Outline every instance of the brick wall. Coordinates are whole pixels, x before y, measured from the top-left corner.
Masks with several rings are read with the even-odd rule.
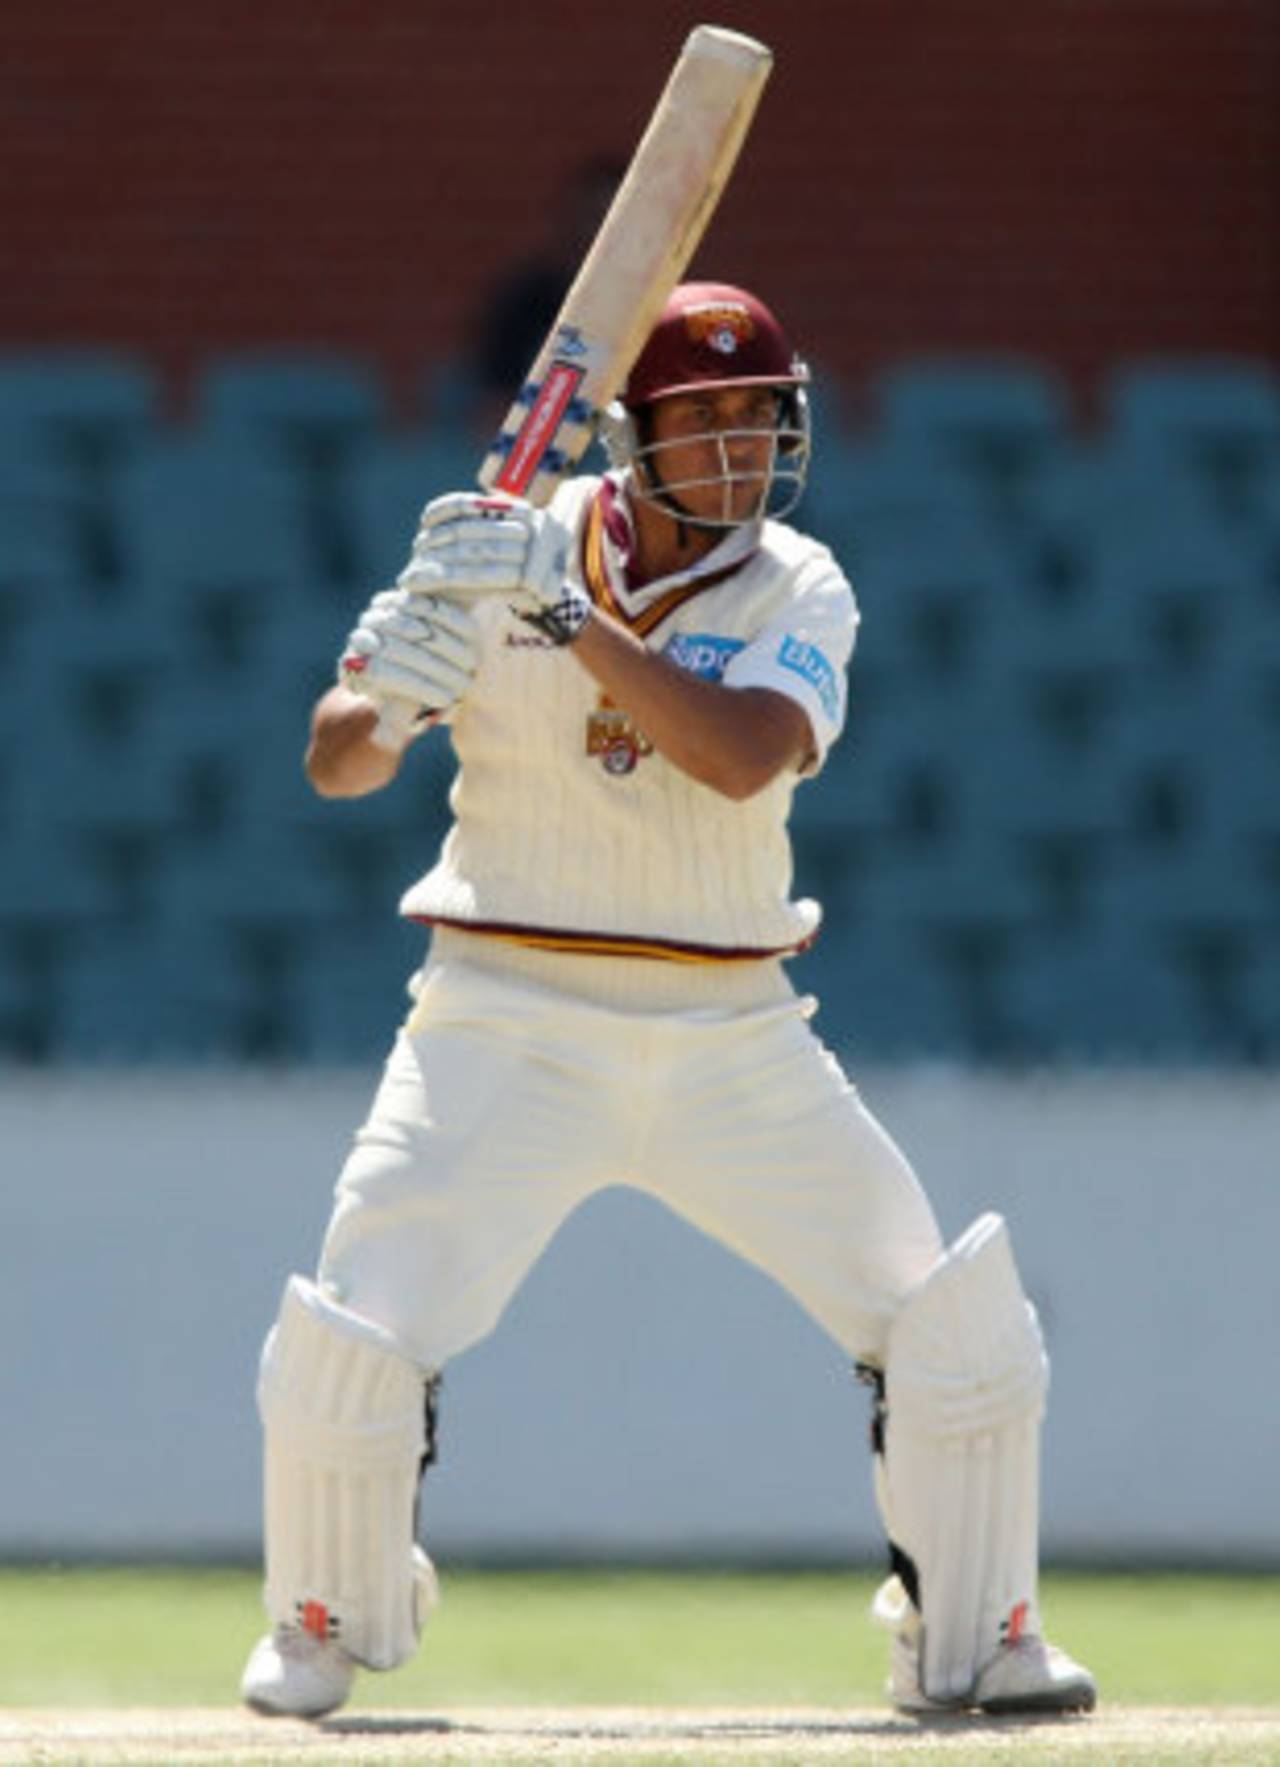
[[[86,339],[138,346],[179,372],[215,346],[288,339],[372,353],[404,380],[461,345],[480,295],[512,260],[543,250],[568,173],[589,152],[630,150],[680,37],[706,8],[667,0],[619,9],[581,0],[503,7],[488,24],[479,9],[443,0],[225,0],[198,8],[141,0],[9,0],[0,81],[0,215],[6,265],[0,283],[0,344]],[[901,355],[935,349],[1023,350],[1058,361],[1084,389],[1111,358],[1143,350],[1221,350],[1280,356],[1280,6],[1265,0],[758,0],[710,12],[774,43],[780,63],[742,167],[700,259],[701,268],[762,285],[811,352],[857,388],[867,369]]]

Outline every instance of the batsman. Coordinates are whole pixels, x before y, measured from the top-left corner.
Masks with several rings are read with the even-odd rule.
[[[606,419],[609,471],[567,479],[544,509],[505,495],[454,493],[429,503],[397,586],[374,596],[342,651],[336,685],[316,705],[305,768],[322,797],[413,789],[411,748],[446,725],[458,760],[450,830],[435,864],[403,896],[402,914],[430,929],[429,949],[372,1105],[343,1169],[315,1277],[291,1277],[262,1357],[258,1398],[265,1442],[266,1635],[251,1655],[241,1690],[259,1712],[316,1716],[342,1704],[357,1669],[390,1670],[413,1654],[437,1585],[414,1528],[420,1478],[434,1451],[439,1378],[451,1359],[486,1336],[562,1221],[597,1189],[622,1182],[647,1192],[782,1283],[872,1385],[874,1476],[893,1568],[874,1605],[891,1632],[890,1698],[903,1711],[1074,1712],[1095,1704],[1092,1676],[1043,1637],[1037,1592],[1039,1440],[1047,1383],[1046,1353],[999,1215],[984,1214],[947,1247],[916,1175],[817,1036],[785,965],[818,935],[819,905],[793,896],[788,811],[841,733],[859,616],[850,584],[827,548],[787,525],[809,468],[808,374],[769,307],[741,287],[685,282],[668,301]]]

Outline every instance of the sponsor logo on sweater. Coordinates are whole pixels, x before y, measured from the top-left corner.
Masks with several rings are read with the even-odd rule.
[[[663,653],[680,668],[702,679],[717,681],[721,679],[732,657],[744,648],[744,641],[711,634],[677,633],[664,646]]]
[[[782,641],[778,654],[778,661],[785,667],[800,676],[813,688],[827,718],[835,723],[839,714],[839,685],[835,671],[821,651],[811,644],[786,636]]]

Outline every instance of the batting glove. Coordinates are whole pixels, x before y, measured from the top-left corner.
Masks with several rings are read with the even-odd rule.
[[[398,588],[375,595],[349,636],[338,663],[338,681],[349,690],[375,703],[380,717],[372,738],[380,746],[396,750],[460,701],[475,673],[480,656],[475,615],[466,607]]]
[[[591,605],[585,590],[569,580],[568,566],[573,538],[571,531],[548,512],[511,498],[456,492],[431,501],[423,513],[409,564],[398,580],[401,586],[465,604],[494,595],[510,596],[515,610],[559,644],[572,642],[585,624]]]

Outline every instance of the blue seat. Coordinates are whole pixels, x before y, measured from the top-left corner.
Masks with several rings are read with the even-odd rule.
[[[873,392],[884,429],[891,440],[914,443],[920,450],[972,475],[988,492],[997,496],[1019,490],[1025,477],[1070,435],[1071,411],[1065,388],[1052,369],[1040,363],[1014,357],[946,357],[911,359],[878,375]]]
[[[322,593],[323,563],[312,543],[303,489],[294,470],[277,452],[240,440],[207,434],[140,451],[118,476],[115,513],[122,560],[123,587],[135,602],[158,618],[176,621],[186,630],[210,617],[210,600],[251,610],[255,597],[295,594],[301,601]]]
[[[905,670],[921,681],[959,676],[973,665],[986,646],[986,630],[1022,592],[1017,559],[991,530],[937,517],[910,530],[885,534],[858,547],[852,575],[862,616],[854,667]]]
[[[1241,979],[1242,1013],[1252,1035],[1251,1057],[1274,1064],[1280,1056],[1280,933],[1273,927],[1268,934],[1256,942]]]
[[[179,924],[154,918],[139,926],[118,926],[100,931],[64,968],[56,998],[57,1058],[73,1064],[169,1063],[227,1057],[236,1053],[237,1031],[251,998],[248,984],[235,965],[233,952],[219,930],[197,920]]]
[[[86,475],[47,441],[0,433],[0,588],[22,595],[77,583],[87,577],[91,554],[88,525],[92,517],[93,501]]]
[[[1255,513],[1265,478],[1280,469],[1280,376],[1261,362],[1207,357],[1136,362],[1115,370],[1106,388],[1106,407],[1115,430],[1129,447],[1183,463],[1199,475],[1225,516],[1246,521]]]
[[[1280,459],[1276,459],[1260,478],[1257,489],[1256,507],[1257,531],[1260,537],[1274,545],[1280,542]]]
[[[1240,445],[1270,453],[1280,449],[1280,377],[1265,363],[1233,358],[1195,357],[1129,361],[1110,372],[1105,387],[1106,414],[1116,435],[1127,443],[1190,450],[1205,446]]]
[[[168,849],[163,856],[161,868],[170,919],[183,920],[196,916],[216,926],[288,931],[295,928],[300,939],[308,929],[339,923],[347,907],[340,880],[330,873],[304,841],[288,831],[275,828],[247,827],[233,829],[213,846]]]
[[[215,843],[247,837],[249,823],[269,831],[277,827],[285,810],[311,795],[302,773],[311,703],[332,677],[327,668],[318,684],[300,674],[287,683],[261,670],[255,658],[236,671],[207,671],[171,676],[158,684],[150,709],[157,745],[164,749],[180,788],[183,829],[194,839]]]
[[[38,695],[23,694],[21,701],[30,711],[22,720],[29,752],[39,762],[18,773],[4,793],[15,844],[43,831],[86,836],[126,832],[162,835],[179,827],[183,813],[181,778],[172,753],[156,729],[142,687],[135,705],[125,707],[128,722],[107,738],[83,714],[73,685],[60,706],[40,708]],[[87,862],[82,849],[80,866]]]
[[[1211,841],[1162,849],[1129,847],[1100,881],[1094,892],[1095,911],[1103,926],[1113,930],[1116,945],[1128,939],[1154,951],[1166,971],[1189,1000],[1201,1054],[1234,1059],[1250,1053],[1249,981],[1257,952],[1275,939],[1277,921],[1273,883],[1262,871],[1248,867],[1246,845],[1234,856],[1217,849]]]
[[[1149,450],[1127,446],[1122,439],[1113,445],[1070,447],[1052,455],[1028,483],[1025,508],[1032,532],[1046,540],[1075,547],[1086,561],[1098,546],[1128,534],[1171,528],[1183,531],[1220,529],[1220,516],[1203,480],[1184,459],[1154,457]]]
[[[316,1061],[370,1066],[381,1062],[388,1053],[397,1028],[412,1008],[406,985],[425,957],[426,930],[395,919],[393,903],[385,912],[363,924],[355,924],[346,938],[325,939],[298,969],[293,988],[297,1030],[303,1054]]]
[[[38,348],[0,353],[0,435],[21,442],[48,443],[83,461],[96,461],[135,444],[155,427],[161,416],[162,399],[159,379],[152,366],[127,353],[87,348]]]
[[[987,530],[988,515],[970,477],[945,460],[939,461],[911,441],[892,438],[867,446],[842,446],[819,457],[804,498],[804,527],[832,547],[846,569],[857,575],[863,555],[899,541],[910,542],[931,531],[980,536]]]
[[[367,443],[352,456],[342,475],[340,489],[358,577],[371,586],[384,586],[393,581],[406,562],[423,505],[433,496],[474,486],[478,458],[466,436],[449,428],[402,438],[384,438]]]
[[[70,818],[52,816],[42,821],[9,826],[0,871],[0,932],[26,937],[33,928],[47,926],[73,933],[108,919],[114,907],[108,890],[90,873]]]
[[[1097,601],[1112,601],[1121,608],[1134,645],[1146,666],[1181,674],[1213,667],[1219,653],[1230,647],[1232,626],[1261,614],[1268,567],[1262,552],[1247,541],[1213,529],[1182,529],[1173,524],[1119,536],[1097,554],[1091,593]]]
[[[898,925],[929,938],[971,930],[1013,934],[1034,925],[1039,911],[1037,899],[1009,841],[984,828],[963,828],[931,840],[886,847],[860,898],[861,909],[872,926]]]
[[[990,619],[982,630],[985,652],[1011,668],[1036,672],[1073,670],[1099,678],[1166,669],[1185,672],[1211,668],[1234,619],[1257,598],[1262,562],[1257,549],[1220,528],[1176,521],[1117,529],[1095,539],[1071,581],[1054,589],[1016,572],[993,578],[988,597]]]
[[[1257,900],[1260,842],[1269,838],[1280,851],[1280,799],[1275,782],[1280,775],[1280,714],[1274,700],[1274,686],[1265,679],[1218,674],[1187,683],[1166,677],[1149,681],[1128,700],[1111,742],[1112,765],[1125,796],[1126,822],[1135,843],[1150,850],[1153,866],[1168,866],[1171,892],[1186,894],[1199,885],[1198,864],[1212,889],[1248,892],[1238,900]]]
[[[1116,920],[1096,921],[1044,933],[1020,946],[1013,954],[1006,975],[1006,1000],[1027,1058],[1094,1065],[1103,1062],[1175,1062],[1204,1057],[1206,1048],[1193,988],[1149,930]]]
[[[965,1045],[965,1027],[959,1002],[924,938],[899,923],[879,924],[869,919],[860,922],[832,917],[823,927],[813,951],[788,967],[798,990],[815,992],[820,1001],[823,1036],[857,1063],[869,1060],[924,1059],[959,1053]]]
[[[196,381],[195,401],[198,418],[207,428],[256,433],[277,442],[306,449],[344,447],[381,429],[389,420],[385,390],[379,377],[370,365],[332,352],[276,349],[223,353],[205,360]]]

